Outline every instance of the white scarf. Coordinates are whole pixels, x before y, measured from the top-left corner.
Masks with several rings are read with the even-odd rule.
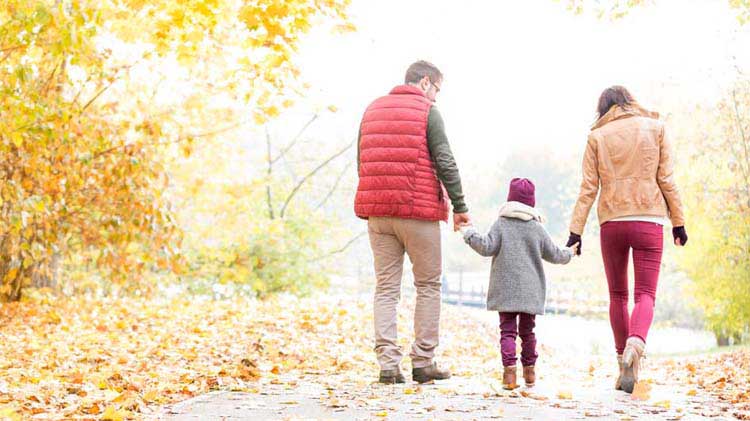
[[[499,216],[518,219],[526,221],[535,220],[541,223],[545,223],[545,218],[540,214],[538,210],[520,202],[514,201],[509,201],[502,205],[499,212]]]

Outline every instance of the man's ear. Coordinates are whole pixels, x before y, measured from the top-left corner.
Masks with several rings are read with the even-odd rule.
[[[421,89],[426,92],[429,90],[430,86],[430,81],[429,76],[425,76],[420,80],[419,84]]]

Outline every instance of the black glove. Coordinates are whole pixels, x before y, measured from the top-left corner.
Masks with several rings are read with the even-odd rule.
[[[687,242],[688,240],[688,236],[687,234],[684,226],[677,226],[679,227],[674,227],[672,228],[672,232],[674,240],[680,239],[680,243],[684,246]]]
[[[576,243],[580,244],[579,245],[578,250],[576,254],[581,256],[582,247],[582,243],[581,236],[577,234],[575,234],[571,232],[569,238],[567,242],[566,247],[570,247]]]

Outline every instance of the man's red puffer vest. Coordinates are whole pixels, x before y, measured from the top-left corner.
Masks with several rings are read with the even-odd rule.
[[[429,111],[432,104],[417,87],[406,85],[396,86],[387,96],[376,99],[367,109],[361,122],[359,145],[360,151],[359,182],[355,200],[355,214],[364,219],[374,216],[439,221],[447,221],[448,213],[447,195],[436,174],[435,167],[430,155],[427,142],[427,128]]]

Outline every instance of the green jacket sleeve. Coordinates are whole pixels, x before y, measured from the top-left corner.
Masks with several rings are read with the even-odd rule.
[[[360,152],[361,132],[361,128],[360,128],[357,135],[356,147],[357,151],[357,157],[356,155],[357,163],[357,172],[359,175],[360,157]]]
[[[451,200],[454,213],[467,213],[468,209],[464,200],[464,196],[459,172],[445,132],[444,122],[437,108],[433,106],[430,110],[428,118],[427,135],[427,139],[429,151],[436,168],[438,178],[445,187]]]

